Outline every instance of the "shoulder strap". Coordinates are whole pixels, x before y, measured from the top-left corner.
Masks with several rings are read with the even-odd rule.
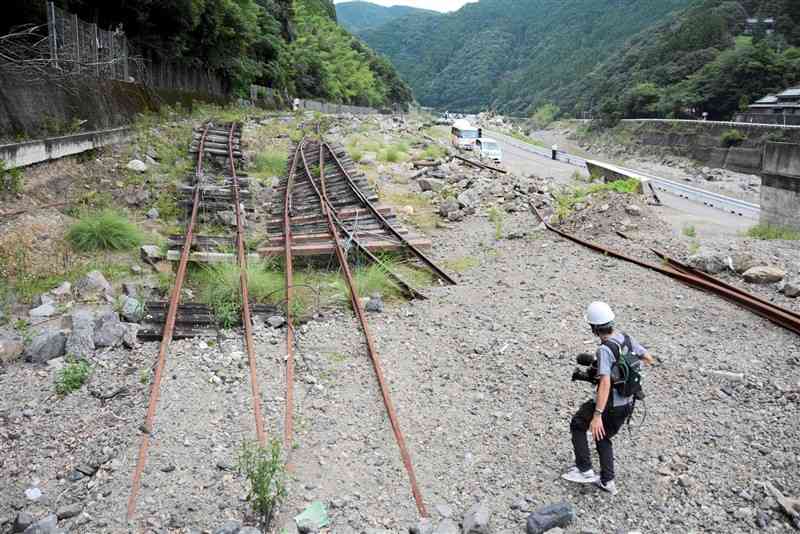
[[[621,347],[619,343],[614,340],[610,338],[602,342],[602,345],[610,349],[616,361],[618,361],[620,356],[621,351]]]

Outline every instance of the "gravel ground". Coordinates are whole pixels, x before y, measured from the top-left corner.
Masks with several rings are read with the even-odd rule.
[[[765,522],[764,532],[787,532],[792,529],[761,486],[768,480],[790,497],[800,496],[799,464],[800,339],[745,310],[638,267],[599,255],[537,228],[532,214],[507,215],[503,239],[495,239],[495,225],[479,214],[433,232],[435,259],[461,265],[458,286],[428,288],[429,300],[389,305],[384,313],[368,315],[426,504],[436,522],[451,513],[456,520],[479,499],[490,508],[492,533],[523,532],[527,511],[559,500],[573,503],[578,519],[566,532],[755,532]],[[87,387],[62,399],[53,394],[53,369],[20,363],[9,366],[0,377],[0,470],[0,533],[21,509],[38,516],[78,503],[83,512],[58,524],[73,532],[213,532],[229,518],[247,519],[242,479],[232,470],[241,441],[254,438],[248,375],[240,339],[231,332],[217,338],[175,342],[169,358],[136,520],[128,526],[123,520],[148,392],[140,377],[153,362],[158,345],[150,342],[132,351],[110,351],[94,357],[96,371]],[[349,313],[331,312],[303,327],[298,337],[293,478],[277,524],[282,526],[314,499],[324,501],[332,517],[332,532],[401,532],[417,520],[417,512],[360,333]],[[663,361],[646,372],[647,418],[615,438],[619,495],[614,497],[558,478],[573,462],[568,430],[571,413],[591,394],[588,384],[570,382],[575,356],[596,344],[581,316],[587,302],[605,299],[615,308],[621,325]],[[265,424],[270,436],[282,436],[285,332],[258,326],[257,349]],[[646,242],[664,229],[641,221],[634,242]],[[796,251],[764,244],[764,252],[797,264]],[[71,482],[68,477],[83,464],[100,466],[96,474]],[[37,486],[44,496],[33,503],[24,491]],[[719,377],[710,370],[744,374],[743,380]],[[127,391],[105,401],[97,399],[123,388]],[[608,243],[633,246],[612,236]]]

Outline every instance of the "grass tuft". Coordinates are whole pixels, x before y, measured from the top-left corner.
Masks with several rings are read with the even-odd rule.
[[[576,204],[585,200],[588,196],[599,193],[614,192],[622,194],[632,194],[640,192],[641,188],[641,183],[635,179],[629,179],[625,180],[618,180],[607,183],[597,183],[584,187],[569,188],[554,194],[555,204],[555,215],[562,221],[568,217],[572,212]]]
[[[258,154],[253,163],[253,172],[257,177],[262,179],[274,176],[281,176],[286,173],[287,157],[284,152],[277,150],[268,150]]]
[[[72,361],[66,364],[65,367],[58,372],[55,385],[56,391],[59,395],[66,395],[81,388],[91,375],[92,369],[88,362],[83,359],[78,361]]]
[[[746,235],[749,237],[762,240],[780,240],[795,241],[800,240],[800,231],[790,228],[765,224],[759,224],[748,229]]]
[[[686,225],[682,230],[683,235],[692,238],[696,237],[696,228],[692,225]]]
[[[76,250],[81,251],[106,250],[127,250],[136,247],[142,243],[142,232],[123,215],[110,210],[106,210],[98,213],[90,214],[84,216],[68,230],[67,239]]]

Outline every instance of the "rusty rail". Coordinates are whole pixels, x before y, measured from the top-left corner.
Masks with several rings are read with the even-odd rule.
[[[456,281],[437,265],[420,250],[414,246],[398,231],[394,228],[369,200],[356,185],[344,166],[328,143],[323,143],[321,146],[325,148],[332,157],[338,168],[353,192],[387,231],[394,235],[396,239],[400,240],[411,252],[441,279],[452,285],[456,285]]]
[[[240,286],[242,301],[242,317],[245,335],[245,348],[248,356],[251,384],[251,391],[255,421],[257,438],[262,447],[266,445],[266,441],[261,410],[261,399],[257,376],[257,367],[252,328],[252,323],[249,296],[247,262],[247,256],[244,243],[244,231],[242,219],[242,210],[238,177],[233,153],[234,135],[238,126],[237,123],[232,123],[228,139],[228,158],[233,186],[235,207],[236,226],[236,236],[238,263],[240,274]],[[192,241],[187,238],[187,243]]]
[[[149,445],[149,436],[152,431],[160,390],[161,380],[166,361],[166,354],[171,341],[175,325],[176,314],[180,301],[182,287],[186,274],[189,256],[192,245],[194,228],[196,223],[200,198],[201,181],[203,177],[203,166],[204,146],[210,125],[206,123],[200,142],[200,149],[198,153],[192,211],[187,227],[185,243],[182,248],[175,284],[170,299],[169,307],[161,340],[156,368],[151,388],[147,412],[142,429],[142,440],[139,450],[138,458],[133,477],[131,493],[129,497],[127,509],[127,517],[130,521],[135,514],[137,498],[141,483],[141,477],[146,464]]]
[[[535,215],[539,218],[546,228],[564,238],[606,255],[632,263],[660,273],[683,282],[696,288],[708,291],[737,304],[795,333],[800,335],[800,320],[795,313],[777,306],[737,288],[728,285],[705,274],[701,275],[689,271],[689,267],[685,266],[674,260],[668,259],[668,265],[672,264],[675,267],[665,267],[636,259],[598,244],[589,242],[551,226],[542,216],[533,204],[529,201],[529,206]]]
[[[363,307],[359,299],[353,278],[340,239],[331,211],[330,202],[327,196],[325,181],[324,144],[320,141],[319,150],[320,187],[318,187],[308,166],[304,151],[301,151],[305,171],[319,199],[322,210],[327,220],[329,231],[335,242],[335,251],[343,274],[348,285],[353,310],[358,318],[365,337],[367,349],[371,359],[394,435],[401,453],[401,457],[410,480],[412,491],[420,516],[429,517],[422,496],[418,486],[412,462],[399,423],[393,403],[391,399],[371,332],[368,325]]]
[[[468,164],[472,165],[476,167],[490,170],[504,174],[508,174],[506,170],[495,167],[488,165],[457,155],[453,155],[453,157]]]
[[[293,351],[294,337],[293,321],[291,311],[291,306],[293,295],[293,267],[291,221],[292,191],[298,157],[305,142],[305,137],[297,144],[288,172],[287,186],[285,191],[283,220],[284,232],[285,283],[286,319],[287,328],[286,337],[286,382],[285,405],[284,434],[284,448],[287,452],[287,455],[291,454],[293,434],[293,396],[294,374],[294,355]]]

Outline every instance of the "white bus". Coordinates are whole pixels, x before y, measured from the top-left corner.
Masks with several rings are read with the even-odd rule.
[[[462,119],[454,121],[451,131],[451,141],[454,147],[465,150],[473,150],[474,147],[477,140],[480,136],[480,132],[478,128],[471,126],[469,122]]]

